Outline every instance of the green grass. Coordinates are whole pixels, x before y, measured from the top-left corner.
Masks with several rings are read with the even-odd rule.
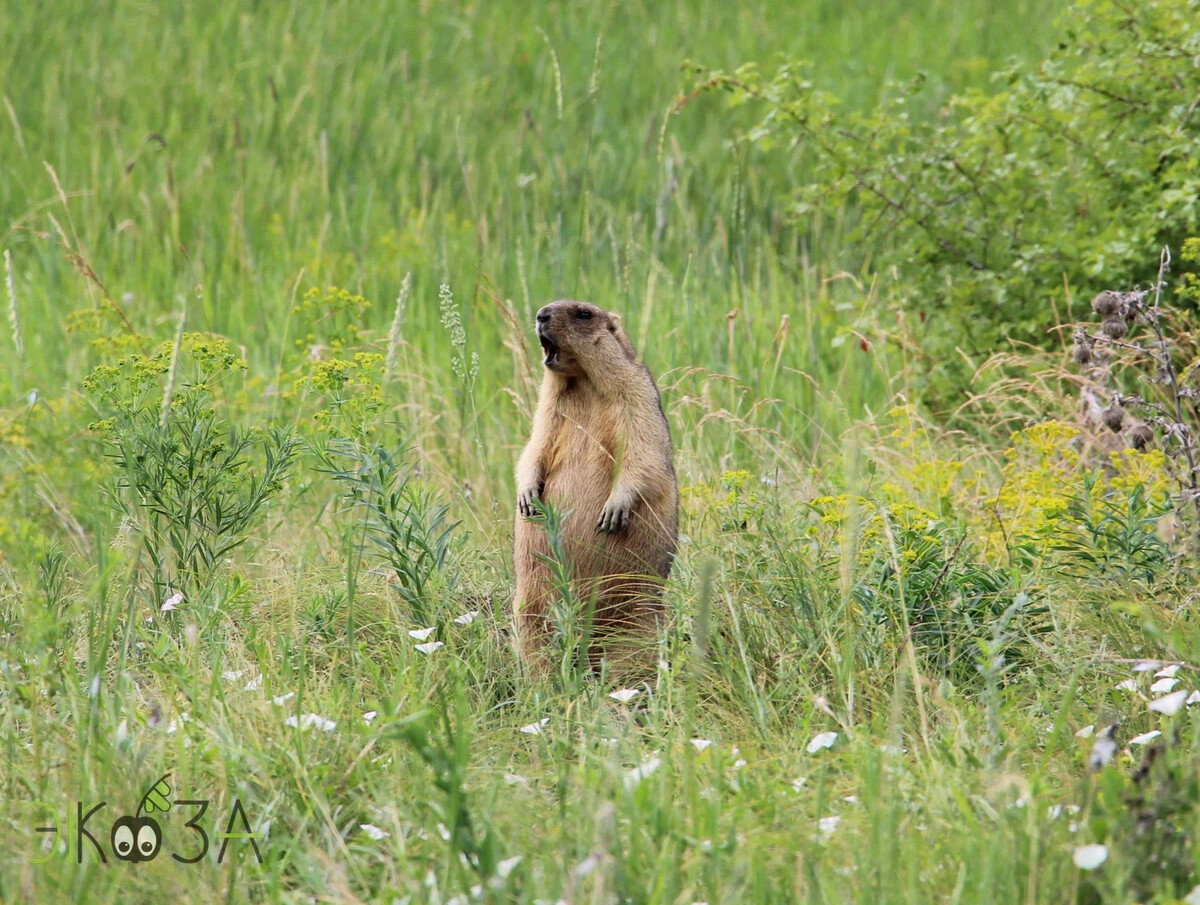
[[[1035,902],[1132,901],[1139,850],[1121,844],[1117,768],[1093,781],[1077,729],[1121,717],[1123,739],[1160,723],[1112,687],[1130,674],[1123,657],[1196,655],[1191,633],[1169,608],[1183,593],[1164,576],[1078,579],[1057,556],[985,555],[1005,441],[972,441],[887,419],[921,367],[918,354],[857,333],[861,312],[888,308],[868,249],[837,248],[838,223],[814,223],[800,242],[779,201],[801,157],[731,144],[742,115],[711,95],[690,99],[684,61],[723,67],[800,55],[848,107],[865,107],[921,68],[942,92],[980,85],[1011,53],[1032,59],[1055,37],[1037,3],[924,4],[520,3],[13,3],[0,0],[0,240],[11,253],[21,352],[5,329],[0,352],[0,902],[468,901],[569,902]],[[606,678],[524,676],[506,641],[514,465],[525,435],[539,366],[528,328],[538,305],[566,295],[618,310],[659,381],[677,446],[686,538],[668,593],[678,618],[663,637],[658,675],[625,705]],[[306,450],[248,538],[186,587],[175,611],[159,612],[173,584],[154,568],[149,517],[113,481],[135,474],[88,424],[112,415],[101,393],[83,386],[93,367],[176,340],[182,331],[222,334],[247,367],[204,369],[185,353],[175,392],[197,392],[224,425],[296,427]],[[340,493],[317,425],[391,451],[456,528],[444,564],[429,571],[419,622],[372,541],[363,508]],[[210,799],[207,858],[180,865],[165,852],[192,851],[183,804],[162,817],[167,845],[152,864],[76,862],[76,844],[42,865],[36,800],[66,810],[109,802],[90,828],[107,849],[107,828],[168,771],[175,798]],[[1000,611],[1024,591],[1040,615],[967,625],[956,591],[990,581]],[[984,485],[960,514],[913,463],[966,462]],[[358,352],[391,359],[386,378],[364,368],[342,387],[316,364]],[[235,838],[222,865],[216,855],[235,799],[244,804],[264,860]],[[1103,872],[1084,876],[1070,864],[1076,845],[1108,839],[1113,853]],[[843,526],[810,501],[849,490],[867,501]],[[466,334],[457,348],[444,324],[438,286],[448,282]],[[146,382],[141,437],[154,434],[165,376]],[[923,636],[926,600],[946,609],[937,650]],[[430,625],[444,647],[422,654],[408,632]],[[455,376],[453,356],[479,363],[473,379]],[[835,730],[833,748],[807,752],[810,739]],[[1005,667],[975,669],[1012,643]],[[412,286],[398,321],[395,301],[409,272]],[[337,726],[289,727],[312,713]],[[138,395],[118,380],[109,403]]]

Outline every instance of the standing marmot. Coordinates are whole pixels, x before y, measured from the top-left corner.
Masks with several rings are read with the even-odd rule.
[[[579,608],[592,607],[590,659],[595,666],[607,649],[611,658],[620,649],[618,635],[642,637],[652,633],[662,611],[661,590],[674,558],[678,529],[678,494],[669,430],[656,386],[646,366],[641,364],[616,315],[586,302],[555,301],[537,312],[537,335],[545,353],[545,372],[529,442],[516,467],[517,509],[515,536],[516,591],[513,605],[519,647],[526,661],[534,660],[555,631],[550,616],[553,590],[546,558],[552,555],[546,527],[536,516],[535,501],[542,498],[562,515],[563,554],[570,571],[572,597]]]

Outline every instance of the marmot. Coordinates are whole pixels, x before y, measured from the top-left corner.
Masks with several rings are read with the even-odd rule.
[[[513,607],[519,651],[527,663],[535,664],[553,632],[551,574],[546,560],[552,553],[545,523],[536,517],[535,500],[544,500],[561,515],[562,549],[570,573],[572,598],[578,608],[591,608],[591,636],[587,654],[594,668],[606,652],[614,662],[638,657],[636,640],[644,651],[663,610],[662,591],[675,555],[678,531],[678,491],[669,429],[656,385],[647,367],[639,361],[618,316],[586,302],[561,300],[538,310],[535,330],[545,354],[545,370],[529,442],[516,467],[515,592]]]

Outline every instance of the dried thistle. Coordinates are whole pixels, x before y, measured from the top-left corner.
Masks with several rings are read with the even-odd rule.
[[[1102,411],[1101,415],[1103,423],[1114,433],[1121,431],[1126,414],[1126,410],[1122,404],[1119,396],[1115,396],[1109,406]]]
[[[1080,329],[1075,331],[1074,336],[1074,346],[1073,355],[1075,362],[1081,365],[1087,365],[1092,361],[1093,355],[1093,344],[1086,331]]]
[[[1128,326],[1124,318],[1118,314],[1105,318],[1101,325],[1101,331],[1110,339],[1118,340],[1124,337],[1128,331]]]
[[[1120,296],[1116,292],[1109,290],[1105,290],[1096,295],[1091,304],[1093,311],[1098,315],[1104,318],[1119,314],[1121,307],[1121,301]]]
[[[1150,426],[1144,423],[1139,423],[1131,428],[1128,435],[1129,440],[1134,449],[1141,451],[1144,450],[1152,444],[1154,439],[1154,434]]]

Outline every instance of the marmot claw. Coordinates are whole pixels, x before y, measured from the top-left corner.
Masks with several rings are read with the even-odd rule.
[[[627,530],[630,522],[632,504],[623,500],[610,500],[605,506],[601,513],[595,528],[598,532],[613,533]]]
[[[529,487],[519,492],[518,497],[517,505],[519,513],[524,517],[531,518],[537,516],[539,512],[536,504],[539,498],[539,490],[535,487]]]

